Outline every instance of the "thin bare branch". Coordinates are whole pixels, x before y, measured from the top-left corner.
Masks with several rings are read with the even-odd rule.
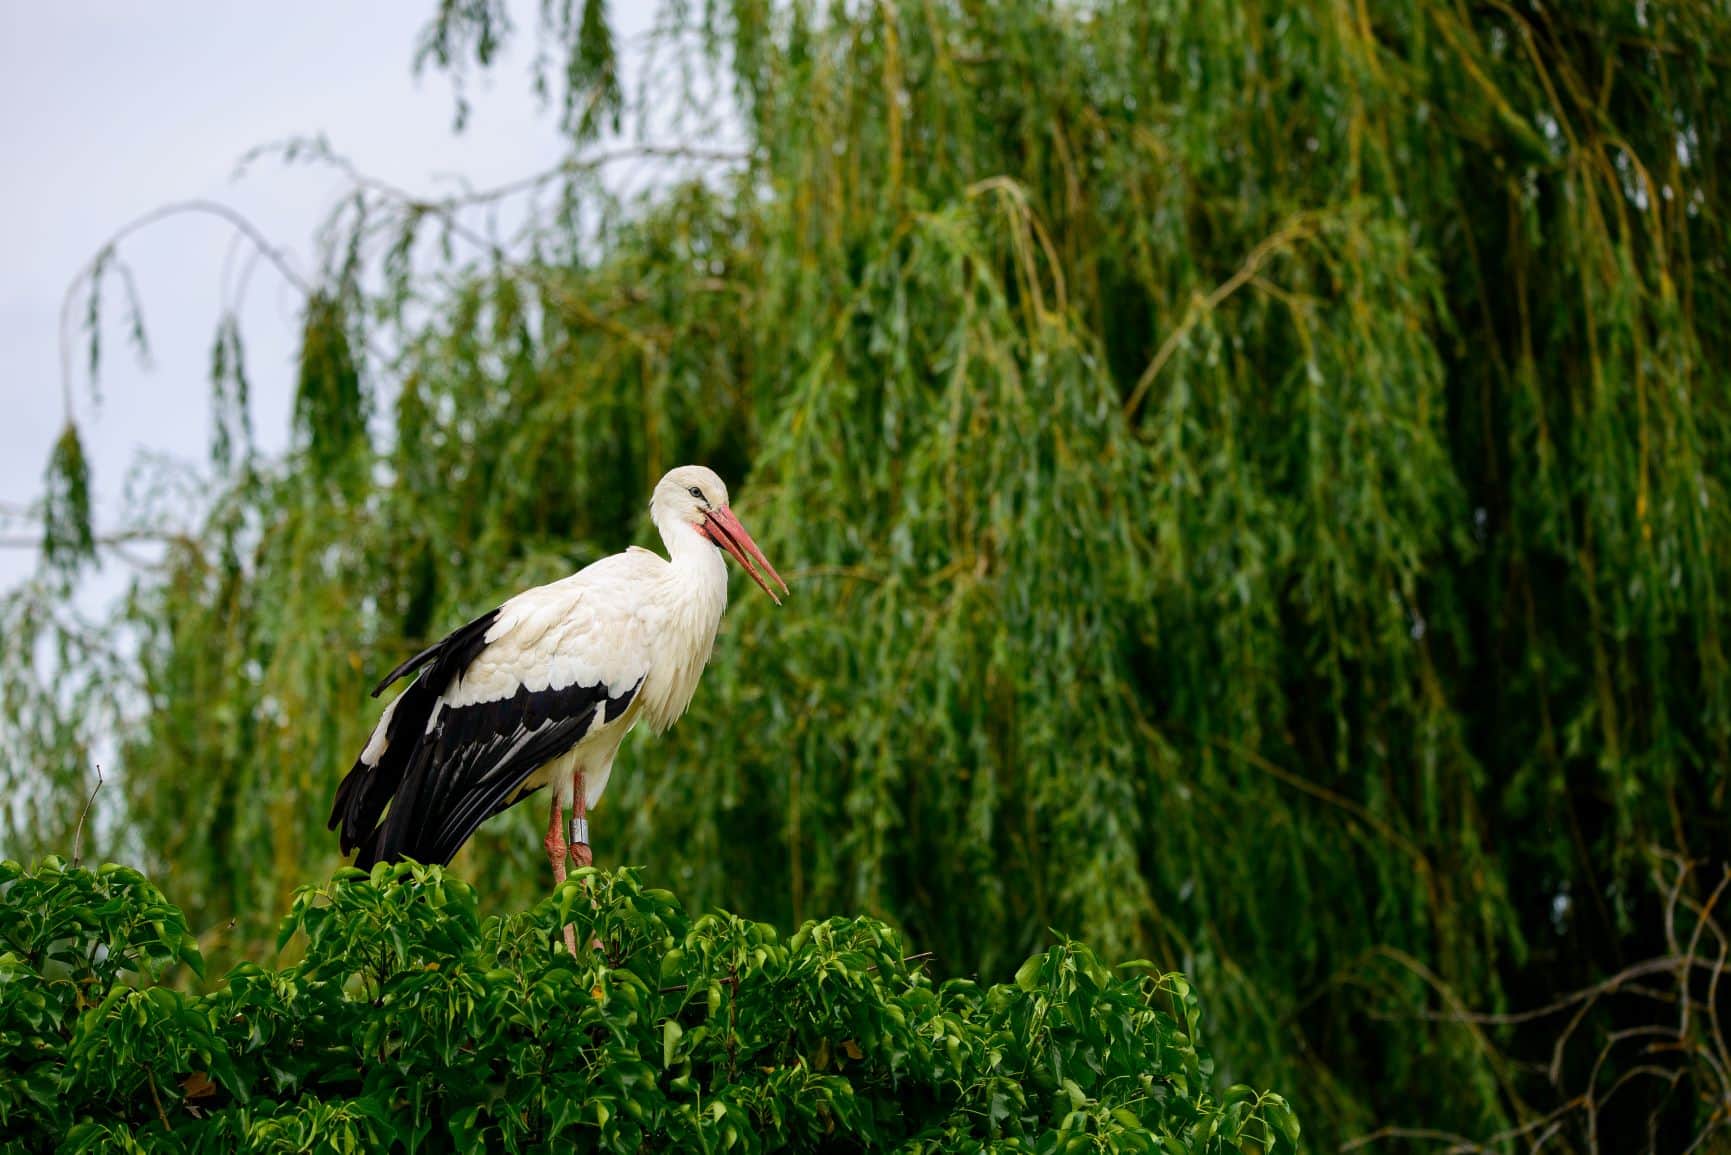
[[[99,762],[95,766],[97,780],[85,802],[77,821],[71,858],[71,864],[75,869],[82,864],[82,837],[87,816],[105,781]]]

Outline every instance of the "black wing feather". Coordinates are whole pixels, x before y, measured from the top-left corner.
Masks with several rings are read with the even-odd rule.
[[[428,863],[448,863],[481,823],[527,795],[523,784],[536,769],[574,746],[595,722],[598,710],[611,718],[635,692],[636,687],[614,698],[604,684],[531,692],[522,688],[510,699],[445,709],[416,752],[375,841],[357,859],[357,866],[407,857]]]
[[[370,764],[360,757],[338,787],[327,828],[340,830],[341,853],[347,854],[373,838],[380,816],[396,791],[426,729],[438,698],[486,647],[486,635],[498,618],[501,610],[495,609],[468,623],[398,667],[373,691],[374,696],[407,672],[425,667],[418,678],[396,699],[387,731],[387,748],[376,764]]]
[[[382,679],[371,692],[372,697],[378,697],[387,687],[430,661],[461,655],[461,662],[457,670],[464,669],[485,644],[485,635],[497,619],[500,611],[496,609],[468,623],[443,639],[400,664]],[[441,660],[438,664],[449,664]]]
[[[486,635],[499,616],[497,610],[473,621],[396,669],[379,688],[416,669],[422,671],[396,701],[387,730],[386,749],[375,765],[359,760],[338,788],[329,827],[341,826],[342,852],[357,851],[356,866],[409,857],[425,863],[448,863],[481,823],[528,795],[524,783],[537,768],[574,746],[597,720],[614,721],[634,697],[642,681],[616,696],[603,684],[532,691],[520,686],[510,698],[453,707],[441,701],[486,646]]]

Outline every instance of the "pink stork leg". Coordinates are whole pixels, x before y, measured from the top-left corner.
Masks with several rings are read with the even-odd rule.
[[[566,857],[569,849],[562,836],[563,809],[556,792],[552,798],[549,830],[544,842],[551,866],[555,887],[564,882],[567,876]],[[574,927],[568,924],[564,928],[564,936],[567,947],[572,957],[576,958],[576,947]]]
[[[587,818],[587,802],[585,777],[583,769],[579,768],[574,772],[573,787],[573,812],[570,850],[574,864],[579,869],[593,865],[593,856],[589,841]],[[599,951],[601,947],[600,939],[592,938],[589,945],[591,950]],[[592,898],[592,906],[597,905]],[[568,936],[572,933],[568,926]]]
[[[592,851],[588,841],[586,789],[584,771],[580,768],[574,772],[573,831],[573,839],[570,849],[573,861],[580,868],[593,865]]]

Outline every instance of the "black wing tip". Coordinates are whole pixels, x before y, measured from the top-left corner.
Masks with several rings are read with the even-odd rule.
[[[379,698],[384,691],[411,672],[419,665],[430,659],[443,643],[443,642],[403,662],[384,677],[370,692],[370,697]]]
[[[427,656],[423,653],[402,663],[385,676],[370,692],[370,697],[379,698],[385,690],[405,675],[414,664]]]
[[[387,822],[382,822],[364,834],[356,835],[345,849],[345,854],[352,850],[355,855],[353,866],[369,872],[379,862],[394,862],[402,856],[386,846],[387,838]]]
[[[449,648],[462,646],[478,637],[484,638],[486,633],[498,619],[502,607],[496,607],[460,627],[394,668],[371,692],[372,697],[377,698],[393,683],[431,661],[441,658]]]
[[[377,769],[358,761],[338,786],[326,829],[339,832],[339,851],[345,857],[378,839],[381,824],[377,820],[377,815],[366,815],[364,800],[368,791],[368,780]]]

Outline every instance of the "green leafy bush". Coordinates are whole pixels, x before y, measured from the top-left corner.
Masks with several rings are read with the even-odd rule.
[[[474,889],[438,869],[409,864],[340,873],[329,885],[299,890],[278,942],[305,946],[299,961],[275,971],[246,962],[206,995],[162,983],[177,962],[201,974],[200,951],[181,914],[137,871],[109,864],[91,873],[50,858],[34,869],[0,863],[0,1134],[9,1150],[367,1151],[534,1150],[556,1141],[607,1150],[1088,1150],[1295,1152],[1299,1128],[1283,1097],[1239,1087],[1214,1094],[1210,1061],[1196,1043],[1197,1000],[1179,975],[1115,975],[1084,946],[1066,941],[1027,961],[1008,986],[932,981],[893,930],[869,918],[809,922],[784,941],[772,927],[724,914],[687,915],[669,892],[642,887],[636,871],[582,871],[529,913],[480,918]],[[575,961],[559,945],[559,927],[569,920],[588,949]]]

